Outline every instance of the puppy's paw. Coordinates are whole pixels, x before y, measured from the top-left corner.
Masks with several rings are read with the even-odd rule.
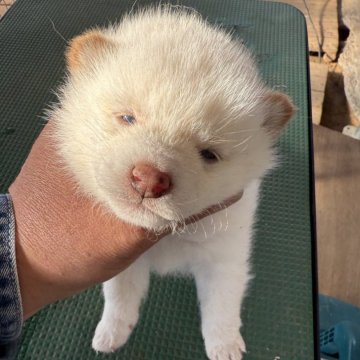
[[[114,351],[126,343],[133,328],[133,325],[127,325],[123,322],[118,320],[119,321],[106,322],[102,320],[98,323],[92,342],[92,346],[95,351],[108,353]]]
[[[242,355],[246,350],[245,342],[239,333],[234,340],[226,341],[229,339],[224,339],[222,341],[218,339],[212,347],[211,343],[206,344],[207,357],[211,360],[242,360]]]

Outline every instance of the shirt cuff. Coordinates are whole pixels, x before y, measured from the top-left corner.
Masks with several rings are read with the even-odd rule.
[[[9,194],[0,194],[0,345],[4,345],[14,343],[20,336],[22,328],[23,318],[21,300],[20,290],[17,272],[15,248],[15,221],[11,198]]]

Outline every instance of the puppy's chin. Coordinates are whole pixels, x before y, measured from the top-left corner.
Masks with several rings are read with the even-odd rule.
[[[171,227],[171,224],[175,222],[175,219],[169,218],[169,219],[156,213],[147,207],[143,204],[139,203],[133,203],[126,201],[115,201],[109,196],[105,204],[114,212],[114,214],[118,217],[128,223],[145,228],[156,231],[160,231],[168,227]]]

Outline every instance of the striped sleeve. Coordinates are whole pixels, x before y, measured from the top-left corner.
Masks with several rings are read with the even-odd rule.
[[[22,326],[22,310],[19,283],[17,273],[15,249],[15,220],[10,195],[6,195],[0,194],[0,359],[14,359],[16,355],[16,350],[20,337]]]

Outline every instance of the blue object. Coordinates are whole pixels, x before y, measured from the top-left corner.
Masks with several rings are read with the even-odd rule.
[[[323,358],[328,359],[351,360],[360,360],[360,309],[354,306],[328,296],[320,295],[319,297],[320,331],[320,347]]]

